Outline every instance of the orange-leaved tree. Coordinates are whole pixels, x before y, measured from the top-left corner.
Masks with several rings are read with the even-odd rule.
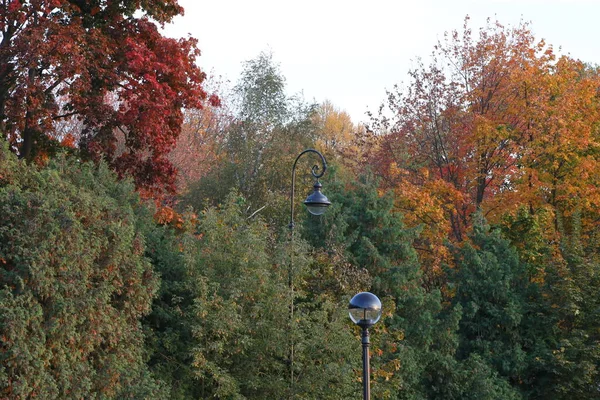
[[[598,72],[566,57],[556,60],[552,48],[543,41],[536,41],[527,24],[507,28],[496,22],[490,22],[475,35],[468,26],[468,16],[462,32],[448,32],[434,49],[431,65],[420,64],[410,74],[411,81],[404,90],[399,88],[389,93],[387,107],[373,120],[377,144],[371,152],[370,162],[386,184],[395,189],[398,197],[397,204],[407,213],[407,222],[425,226],[420,245],[422,252],[435,265],[443,254],[442,242],[448,234],[453,240],[463,241],[474,211],[480,210],[489,218],[495,218],[525,203],[534,209],[546,203],[556,207],[558,201],[566,202],[577,192],[586,191],[586,199],[579,202],[582,207],[592,195],[595,163],[594,137],[598,132]],[[570,184],[565,178],[576,175],[588,177],[588,184],[573,180]]]
[[[520,88],[520,96],[526,99],[520,111],[520,119],[523,123],[523,133],[519,151],[519,171],[514,180],[514,193],[515,203],[527,206],[530,212],[534,213],[541,208],[549,208],[555,216],[555,224],[558,228],[560,216],[579,215],[585,232],[592,228],[600,215],[600,135],[600,71],[581,62],[564,56],[551,65],[543,74],[537,74],[535,83],[531,85],[524,82]]]

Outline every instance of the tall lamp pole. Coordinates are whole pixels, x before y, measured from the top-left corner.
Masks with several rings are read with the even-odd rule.
[[[369,292],[362,292],[357,294],[350,300],[348,309],[351,320],[357,325],[362,328],[362,341],[363,381],[363,400],[370,400],[370,361],[369,348],[370,344],[369,335],[369,328],[375,324],[380,319],[382,311],[381,302],[377,296]]]
[[[331,203],[321,191],[322,186],[319,180],[324,174],[327,168],[326,160],[320,152],[314,149],[306,149],[297,156],[292,168],[292,176],[290,200],[290,221],[288,226],[290,230],[290,262],[288,274],[288,281],[291,299],[290,302],[290,351],[289,356],[290,378],[290,399],[295,398],[294,383],[294,338],[293,334],[294,322],[294,296],[293,273],[293,243],[295,222],[294,221],[295,173],[296,175],[296,166],[300,158],[307,153],[313,153],[319,156],[321,161],[321,167],[315,164],[311,169],[311,173],[315,180],[313,192],[307,197],[304,203],[310,213],[314,215],[322,215]]]

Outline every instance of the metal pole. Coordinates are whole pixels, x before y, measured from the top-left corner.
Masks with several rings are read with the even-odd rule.
[[[370,345],[368,328],[364,327],[362,330],[362,337],[363,359],[363,400],[370,400],[370,376],[369,347]]]
[[[322,154],[316,150],[312,149],[306,149],[299,154],[295,160],[292,168],[290,202],[290,221],[288,227],[290,230],[290,263],[288,273],[288,283],[290,291],[290,322],[289,343],[290,347],[289,351],[290,395],[290,399],[295,399],[294,356],[294,310],[294,295],[293,274],[294,232],[295,225],[294,218],[294,206],[295,188],[296,166],[300,158],[307,153],[315,153],[320,157],[322,164],[321,169],[315,164],[311,169],[311,174],[317,179],[323,176],[327,168],[326,160]]]
[[[299,155],[293,165],[292,172],[292,178],[290,200],[290,221],[288,227],[290,230],[290,261],[288,273],[288,283],[290,291],[290,315],[289,338],[289,360],[290,388],[289,399],[293,400],[295,396],[294,379],[294,319],[294,294],[293,275],[294,231],[295,226],[294,217],[294,205],[295,183],[295,179],[296,163],[300,157]]]
[[[294,223],[292,218],[289,225],[290,233],[290,262],[288,274],[288,281],[290,292],[290,316],[289,339],[289,361],[290,383],[290,399],[292,400],[295,398],[294,375],[294,334],[294,296],[293,273],[293,256],[294,248],[293,250],[294,234]],[[293,204],[292,206],[292,216],[293,214]],[[292,196],[294,191],[292,188]],[[294,183],[292,185],[293,188]]]

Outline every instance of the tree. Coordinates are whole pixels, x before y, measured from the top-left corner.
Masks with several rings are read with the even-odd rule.
[[[104,163],[96,167],[88,163],[60,158],[39,170],[17,160],[4,143],[0,149],[0,318],[0,397],[13,399],[42,398],[125,398],[150,390],[160,399],[162,390],[149,374],[143,362],[143,338],[140,320],[149,310],[158,282],[151,265],[144,256],[144,236],[139,221],[152,218],[140,204],[131,184],[118,182]]]
[[[598,273],[599,269],[597,243],[583,243],[581,236],[581,223],[575,213],[570,224],[574,228],[571,233],[565,232],[559,222],[560,232],[556,232],[555,216],[547,212],[530,214],[526,206],[514,217],[506,217],[503,230],[518,247],[521,258],[527,261],[526,270],[529,285],[524,293],[526,297],[520,335],[526,355],[526,366],[519,380],[522,392],[527,398],[540,399],[551,397],[558,399],[576,398],[593,398],[597,396],[599,378],[598,363],[600,356],[598,349]],[[559,221],[567,218],[558,217]]]
[[[451,31],[435,46],[430,65],[421,64],[409,74],[411,79],[405,89],[397,88],[388,94],[387,107],[392,114],[390,118],[384,110],[372,123],[377,133],[367,162],[382,179],[382,186],[396,191],[396,208],[404,212],[408,226],[422,226],[422,234],[415,242],[428,278],[435,285],[443,285],[442,264],[454,262],[444,243],[447,237],[456,242],[469,240],[466,235],[473,221],[473,215],[480,210],[491,223],[499,222],[506,214],[516,214],[520,206],[527,204],[530,213],[545,212],[549,207],[553,216],[569,216],[576,210],[580,210],[584,237],[592,235],[598,216],[597,171],[599,167],[597,147],[600,106],[597,89],[600,85],[598,71],[568,57],[556,58],[550,45],[536,40],[526,23],[512,28],[489,22],[475,34],[469,27],[467,17],[462,32]]]
[[[216,164],[221,164],[223,156],[220,147],[225,134],[234,118],[231,106],[227,101],[228,93],[225,87],[225,82],[211,75],[203,85],[213,93],[218,93],[219,101],[218,106],[211,106],[211,101],[204,100],[204,108],[185,109],[182,130],[175,146],[169,154],[169,158],[178,171],[177,180],[177,193],[184,193],[194,184],[209,174]]]
[[[290,333],[288,276],[289,246],[287,240],[280,241],[260,217],[245,218],[245,199],[233,191],[219,207],[210,207],[203,211],[196,221],[191,220],[179,231],[170,227],[153,231],[147,252],[163,279],[159,297],[155,300],[152,314],[146,319],[150,370],[171,386],[170,398],[284,398],[290,394],[288,344],[289,334],[294,335],[295,351],[295,370],[294,391],[298,399],[332,399],[347,398],[353,391],[352,365],[358,364],[359,353],[352,348],[356,343],[351,335],[345,310],[347,293],[336,286],[332,287],[331,264],[321,257],[312,258],[308,246],[297,241],[295,262],[296,304],[294,331]]]
[[[197,239],[194,235],[194,219],[192,215],[185,215],[181,217],[184,222],[179,228],[167,219],[158,218],[158,224],[148,224],[146,231],[146,255],[161,278],[160,287],[152,304],[152,312],[143,321],[146,341],[145,345],[147,365],[154,376],[164,382],[169,393],[165,398],[173,399],[202,398],[202,386],[198,383],[193,365],[192,349],[198,345],[198,341],[194,338],[193,327],[197,320],[194,310],[194,296],[206,282],[198,277],[199,267],[194,260]]]
[[[287,122],[291,112],[288,108],[288,100],[285,90],[285,78],[282,74],[278,65],[274,63],[272,53],[261,52],[255,59],[249,60],[244,63],[244,68],[238,83],[234,89],[237,101],[237,115],[239,120],[258,128],[254,134],[261,135],[267,135],[274,127],[283,125]]]
[[[519,173],[514,180],[515,191],[521,194],[520,203],[527,203],[533,213],[549,206],[554,212],[556,229],[559,216],[570,217],[580,212],[583,234],[587,236],[594,230],[595,221],[598,217],[599,197],[597,176],[600,169],[598,148],[600,116],[600,98],[597,91],[600,86],[600,74],[579,61],[566,57],[562,57],[548,69],[548,73],[539,76],[537,85],[534,90],[528,85],[521,88],[522,96],[527,99],[526,107],[522,108],[522,119],[528,121],[520,151]]]
[[[471,235],[473,244],[467,244],[455,253],[456,265],[450,276],[451,285],[456,288],[453,303],[462,305],[463,314],[459,326],[460,341],[459,357],[466,358],[475,353],[496,370],[500,375],[510,379],[513,385],[519,384],[526,370],[526,356],[523,324],[526,309],[525,304],[528,282],[524,268],[515,249],[511,247],[509,241],[501,237],[499,230],[492,232],[480,216],[480,220],[475,223]]]
[[[205,76],[194,63],[199,53],[194,39],[169,39],[160,35],[156,23],[163,25],[183,11],[176,0],[142,2],[123,0],[108,3],[103,1],[53,0],[26,2],[11,0],[0,4],[0,129],[20,158],[31,159],[52,151],[59,146],[55,123],[74,117],[83,123],[76,137],[82,153],[95,160],[105,159],[121,176],[132,176],[138,188],[157,192],[174,189],[175,170],[166,156],[175,143],[183,120],[182,107],[202,107],[201,100],[207,97],[201,85]]]
[[[402,215],[394,211],[392,191],[381,196],[377,189],[378,179],[367,173],[350,183],[338,178],[337,169],[333,168],[328,171],[329,183],[327,187],[327,196],[333,204],[325,215],[319,218],[310,218],[306,220],[308,240],[316,247],[331,248],[342,247],[348,255],[348,261],[361,268],[365,268],[373,276],[379,276],[396,264],[404,262],[416,262],[411,244],[416,232],[406,229],[402,223]]]
[[[313,105],[304,103],[299,97],[288,97],[285,91],[285,79],[270,53],[261,53],[254,59],[246,62],[240,78],[230,97],[234,114],[230,122],[218,137],[217,155],[221,161],[214,164],[209,172],[198,182],[190,185],[190,190],[184,198],[184,203],[201,210],[207,205],[216,205],[225,198],[232,189],[236,189],[247,199],[248,213],[252,214],[258,210],[265,210],[264,214],[277,215],[278,210],[286,210],[284,197],[289,192],[290,170],[296,156],[307,147],[312,147],[315,131],[311,118],[314,109]]]
[[[350,115],[346,112],[337,109],[331,102],[327,100],[318,106],[314,115],[315,124],[318,131],[317,144],[323,151],[329,152],[336,151],[340,152],[345,148],[351,145],[355,137],[356,128],[352,122]]]
[[[391,133],[384,137],[377,153],[379,173],[392,179],[391,185],[399,188],[398,196],[409,200],[415,196],[409,188],[427,188],[430,196],[437,198],[450,227],[453,238],[459,241],[464,238],[465,228],[469,226],[471,214],[479,207],[486,207],[486,202],[490,197],[502,195],[515,180],[516,167],[524,122],[517,117],[524,100],[516,90],[522,79],[521,69],[534,70],[548,67],[553,58],[551,50],[546,51],[544,42],[537,43],[526,25],[506,29],[497,22],[481,29],[476,40],[467,24],[467,16],[462,34],[455,31],[445,34],[445,39],[435,46],[431,65],[426,67],[422,64],[410,74],[412,81],[405,92],[399,90],[389,93],[389,107],[394,114],[391,120],[383,117],[376,120],[379,127],[389,129]],[[431,224],[431,212],[427,208],[420,210],[417,202],[416,216],[426,224]],[[408,182],[408,190],[404,192],[398,182]]]

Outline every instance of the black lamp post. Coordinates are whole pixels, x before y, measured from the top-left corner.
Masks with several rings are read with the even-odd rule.
[[[313,192],[307,197],[304,203],[310,213],[314,215],[322,215],[331,203],[321,191],[322,186],[319,180],[325,173],[327,166],[325,158],[319,151],[312,149],[306,149],[297,156],[292,168],[292,176],[290,202],[290,220],[289,224],[290,234],[290,265],[288,273],[288,280],[291,298],[290,303],[290,352],[289,356],[290,378],[290,399],[293,399],[295,395],[294,390],[294,339],[293,335],[294,313],[294,296],[293,273],[293,239],[295,223],[294,218],[295,177],[296,171],[296,166],[300,158],[307,153],[314,153],[320,157],[322,166],[313,165],[311,169],[312,176],[316,179]]]
[[[349,314],[351,319],[354,323],[362,328],[363,368],[363,400],[370,400],[370,376],[369,353],[369,345],[370,345],[368,328],[374,325],[380,319],[382,311],[381,302],[377,296],[369,292],[362,292],[355,295],[349,302]]]

